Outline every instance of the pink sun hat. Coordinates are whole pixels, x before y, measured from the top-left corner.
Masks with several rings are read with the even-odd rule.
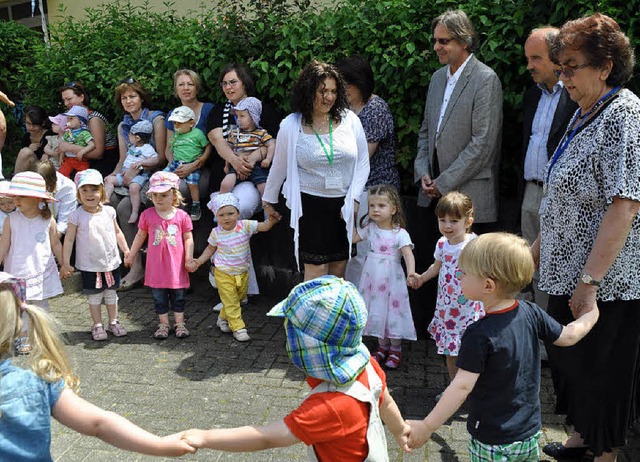
[[[13,176],[7,191],[3,192],[3,195],[10,196],[35,197],[48,201],[58,202],[46,189],[46,184],[44,178],[39,174],[35,172],[21,172]]]

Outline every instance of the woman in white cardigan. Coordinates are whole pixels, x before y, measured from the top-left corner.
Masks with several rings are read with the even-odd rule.
[[[294,230],[294,249],[298,266],[303,262],[305,281],[327,274],[343,277],[349,256],[359,197],[364,188],[369,172],[369,159],[366,137],[359,119],[348,107],[344,82],[334,66],[314,60],[305,67],[292,90],[292,113],[283,120],[277,138],[276,151],[263,196],[263,206],[268,215],[279,215],[272,206],[277,202],[281,185],[287,206],[291,211],[290,225]]]

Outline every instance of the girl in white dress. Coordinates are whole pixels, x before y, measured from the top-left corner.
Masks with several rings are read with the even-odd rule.
[[[6,218],[0,240],[0,263],[4,262],[5,271],[26,280],[26,298],[29,303],[48,310],[48,299],[63,293],[56,260],[62,261],[62,246],[56,230],[56,223],[46,202],[57,201],[47,192],[44,178],[36,172],[22,172],[15,175],[11,181],[9,188],[3,195],[13,196],[17,210]],[[28,327],[27,318],[23,317],[22,334],[15,345],[18,354],[28,354],[31,350],[28,338]]]
[[[366,239],[370,243],[363,267],[359,288],[367,305],[368,319],[363,334],[377,337],[379,345],[371,357],[388,368],[396,369],[402,360],[401,339],[416,340],[416,333],[410,309],[407,284],[415,278],[415,260],[412,251],[413,245],[408,233],[404,228],[405,220],[401,202],[396,189],[389,185],[377,185],[368,190],[368,214],[362,218],[361,225],[363,229],[354,233],[354,244]],[[403,257],[410,278],[406,279],[401,263]]]
[[[452,381],[457,371],[456,362],[463,334],[469,325],[484,316],[483,306],[481,302],[468,300],[463,296],[460,284],[458,265],[459,256],[466,244],[477,236],[470,232],[473,221],[473,207],[471,199],[463,193],[452,191],[440,198],[435,210],[442,236],[437,242],[434,255],[435,261],[428,269],[413,281],[412,287],[416,288],[438,275],[438,292],[434,317],[427,329],[436,342],[438,354],[445,355],[449,374]]]

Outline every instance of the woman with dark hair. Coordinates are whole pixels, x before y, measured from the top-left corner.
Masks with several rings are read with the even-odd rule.
[[[540,212],[540,236],[532,246],[534,257],[539,256],[540,288],[549,294],[548,313],[563,324],[598,305],[600,318],[591,333],[574,347],[563,350],[547,345],[557,399],[556,410],[567,414],[567,419],[574,427],[574,434],[564,442],[550,443],[542,449],[546,454],[558,459],[577,458],[591,450],[597,462],[616,460],[618,449],[625,446],[629,427],[638,414],[637,396],[640,374],[640,207],[640,99],[624,86],[630,79],[634,65],[634,54],[628,38],[613,19],[600,13],[564,23],[552,49],[552,57],[560,68],[557,72],[570,96],[579,106],[570,123],[563,139],[548,163]]]
[[[35,163],[42,158],[47,141],[46,136],[51,136],[55,135],[50,128],[50,122],[46,112],[41,106],[27,106],[24,110],[24,119],[25,127],[27,132],[22,139],[22,147],[17,156],[14,168],[14,173],[24,172],[30,170]]]
[[[99,112],[90,108],[91,100],[90,96],[83,84],[78,81],[71,81],[64,84],[59,90],[63,102],[67,109],[71,109],[74,106],[81,106],[86,108],[89,114],[88,129],[91,133],[95,144],[95,148],[84,156],[90,162],[90,167],[99,171],[104,176],[110,175],[118,161],[117,139],[115,134],[105,116]],[[62,152],[71,152],[76,153],[82,149],[82,147],[68,142],[60,141],[58,149]]]
[[[278,202],[278,195],[284,181],[283,194],[291,213],[290,225],[294,230],[294,250],[298,263],[304,263],[305,281],[327,274],[343,277],[350,250],[351,241],[358,207],[358,201],[369,175],[369,158],[366,136],[359,119],[349,108],[344,82],[340,74],[334,66],[314,60],[304,68],[292,90],[291,106],[295,112],[283,119],[277,141],[274,159],[264,192],[263,207],[270,216],[278,216],[272,205]]]
[[[370,172],[365,188],[360,198],[360,206],[356,225],[367,212],[367,190],[371,187],[383,184],[389,184],[400,190],[400,178],[395,159],[395,145],[396,137],[393,118],[388,104],[380,96],[373,94],[375,81],[373,71],[367,60],[360,56],[351,56],[337,62],[336,66],[340,72],[345,82],[347,97],[350,109],[358,115],[363,126],[367,140],[370,164]],[[365,240],[357,243],[357,255],[349,261],[346,270],[345,278],[355,284],[359,283],[368,244]]]
[[[140,83],[132,78],[127,78],[119,83],[115,91],[115,100],[117,104],[125,113],[124,120],[118,125],[118,145],[120,153],[119,161],[112,173],[115,175],[120,173],[129,147],[129,133],[132,126],[140,120],[148,120],[152,125],[153,129],[150,142],[158,154],[158,163],[156,167],[143,167],[152,171],[165,164],[166,132],[165,125],[165,116],[163,112],[150,109],[151,103],[151,98],[149,94]],[[128,223],[128,219],[131,215],[131,201],[127,194],[126,188],[116,188],[116,192],[110,197],[111,205],[116,209],[119,224],[126,238],[128,244],[131,245],[137,232],[137,225]],[[128,274],[121,280],[120,291],[130,290],[141,283],[144,276],[144,270],[140,253],[135,258]],[[132,167],[124,173],[125,181],[130,180],[140,173],[137,169]],[[142,198],[147,197],[143,193]]]

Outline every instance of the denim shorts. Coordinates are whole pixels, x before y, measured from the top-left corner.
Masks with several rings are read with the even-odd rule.
[[[252,182],[256,186],[261,184],[266,183],[269,171],[268,169],[263,169],[257,162],[250,175],[247,179]],[[229,164],[229,173],[236,173],[235,169]]]
[[[136,175],[131,181],[131,183],[134,183],[139,184],[142,188],[149,178],[149,174],[147,173],[141,173],[143,174]],[[116,174],[116,178],[118,183],[117,186],[119,187],[123,186],[124,182],[124,176],[121,172],[120,174]]]
[[[186,289],[182,288],[178,289],[173,289],[151,288],[151,291],[154,302],[155,311],[158,315],[169,313],[169,305],[171,305],[171,310],[175,313],[180,313],[184,312],[186,301]]]

